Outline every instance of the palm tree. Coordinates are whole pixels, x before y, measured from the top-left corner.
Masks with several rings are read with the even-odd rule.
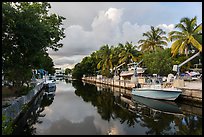
[[[174,41],[172,45],[171,46],[171,52],[173,55],[171,56],[174,56],[179,53],[181,54],[185,51],[186,56],[188,56],[188,51],[189,49],[194,47],[195,48],[199,51],[202,52],[202,44],[201,46],[202,40],[202,23],[198,25],[197,24],[197,17],[195,16],[194,18],[190,19],[186,17],[181,19],[179,24],[177,24],[176,23],[175,28],[177,28],[181,31],[171,31],[169,34],[169,39],[172,41]]]
[[[131,44],[133,43],[126,42],[125,46],[121,46],[123,49],[121,53],[119,55],[120,60],[119,58],[119,63],[121,63],[125,62],[127,64],[131,62],[131,59],[133,61],[137,61],[138,51],[134,48],[137,48]]]
[[[142,33],[144,34],[142,35],[147,37],[147,39],[143,39],[138,41],[139,44],[141,44],[137,47],[142,49],[140,50],[144,52],[147,51],[156,51],[157,48],[159,48],[163,49],[163,45],[167,46],[168,38],[166,36],[162,36],[166,34],[166,32],[159,28],[156,28],[156,29],[152,26],[151,25],[151,30],[145,33]]]
[[[111,47],[110,49],[108,45],[105,45],[101,47],[98,54],[98,58],[100,58],[100,60],[98,64],[97,63],[97,68],[100,69],[101,67],[102,71],[102,74],[105,74],[107,76],[109,73],[111,71],[109,70],[113,68],[112,61],[112,52]]]

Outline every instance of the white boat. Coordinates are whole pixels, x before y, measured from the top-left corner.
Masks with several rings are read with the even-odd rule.
[[[142,60],[138,63],[135,62],[127,64],[128,68],[128,70],[126,71],[122,71],[120,74],[120,80],[130,80],[130,81],[135,83],[137,78],[138,81],[139,80],[140,83],[143,83],[144,79],[144,77],[142,76],[145,71],[147,68],[138,67],[139,65],[140,64],[141,64],[143,60]]]
[[[54,76],[47,76],[49,77],[45,77],[45,80],[44,85],[46,90],[45,90],[47,94],[53,94],[56,90],[56,81]]]
[[[159,80],[155,79],[149,79],[152,80],[149,87],[144,87],[138,86],[141,88],[133,88],[132,91],[132,95],[137,96],[148,98],[157,99],[165,100],[169,100],[173,101],[177,99],[178,97],[182,92],[182,90],[175,88],[162,88],[161,86],[161,82]]]
[[[45,86],[49,88],[56,87],[56,84],[54,80],[46,80],[44,83]]]
[[[130,67],[129,69],[128,67],[128,71],[122,71],[120,74],[120,76],[124,77],[125,76],[133,76],[135,72],[135,68],[134,67]],[[146,68],[138,67],[137,68],[137,74],[143,74],[145,72]]]

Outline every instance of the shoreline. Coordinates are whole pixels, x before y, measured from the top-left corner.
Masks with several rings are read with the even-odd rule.
[[[182,90],[182,93],[180,97],[185,100],[187,100],[195,102],[202,103],[202,81],[201,83],[201,87],[200,89],[197,85],[193,86],[192,87],[192,82],[185,82],[185,86],[183,87],[176,87]],[[97,84],[109,85],[109,86],[121,88],[131,90],[134,86],[135,84],[133,82],[122,80],[116,80],[108,78],[98,79],[95,77],[83,77],[82,80],[90,82],[94,84],[95,84],[99,83]],[[191,85],[186,86],[186,84],[189,84],[187,83],[191,83]],[[168,86],[172,84],[172,83],[171,84],[167,84],[165,85],[169,85]],[[142,84],[142,86],[145,86],[145,84]],[[129,94],[131,94],[130,92]]]

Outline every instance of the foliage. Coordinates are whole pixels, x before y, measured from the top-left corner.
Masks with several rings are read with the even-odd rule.
[[[143,36],[146,36],[147,38],[143,40],[143,39],[138,41],[139,45],[140,43],[139,48],[141,48],[142,53],[143,52],[149,51],[153,52],[151,51],[156,51],[159,47],[159,49],[163,49],[163,46],[167,46],[167,44],[168,40],[166,36],[162,36],[166,34],[166,32],[159,28],[156,28],[156,29],[152,26],[151,25],[151,30],[145,33],[143,33]]]
[[[179,29],[179,31],[173,31],[169,33],[169,39],[172,41],[174,41],[172,45],[171,46],[171,52],[173,55],[171,56],[174,56],[179,53],[182,54],[183,54],[185,50],[186,57],[188,54],[189,50],[194,50],[202,52],[202,23],[198,25],[197,24],[197,18],[195,15],[195,17],[191,19],[186,17],[181,19],[179,24],[174,25],[176,26],[174,27]]]
[[[73,71],[71,69],[67,68],[65,70],[65,75],[67,75],[71,73]]]
[[[32,90],[34,88],[32,87],[23,86],[21,87],[20,88],[18,92],[17,91],[18,95],[19,96],[20,96],[28,94],[28,92]]]
[[[64,32],[64,28],[61,28],[62,22],[65,18],[59,15],[47,13],[51,7],[49,3],[45,2],[3,2],[2,5],[2,68],[6,81],[11,81],[15,84],[12,86],[21,86],[25,83],[29,82],[32,76],[32,69],[35,69],[39,67],[44,67],[53,73],[53,66],[52,59],[48,56],[46,52],[48,48],[50,48],[56,51],[63,46],[59,41],[65,37]]]
[[[125,62],[126,64],[130,63],[134,61],[138,61],[137,55],[138,57],[139,53],[135,48],[136,47],[131,44],[133,43],[126,42],[126,44],[122,47],[122,51],[119,55],[119,59],[120,57],[119,62],[120,63],[121,63]]]
[[[96,75],[98,70],[97,68],[98,60],[96,56],[96,54],[94,51],[91,55],[91,56],[84,57],[81,62],[81,63],[76,64],[74,68],[73,69],[72,74],[73,78],[79,79],[84,75]]]
[[[72,77],[77,79],[81,79],[82,78],[84,74],[83,70],[81,66],[81,63],[77,63],[74,68],[72,73]]]
[[[172,73],[172,68],[173,68],[171,55],[170,50],[168,47],[167,49],[161,50],[159,50],[155,52],[149,53],[145,53],[143,57],[144,61],[145,68],[146,66],[147,68],[147,73],[153,74],[155,73],[161,75],[169,75],[167,74]]]
[[[33,60],[33,67],[34,65],[36,69],[42,69],[42,68],[47,71],[48,71],[48,73],[53,75],[55,72],[54,64],[52,58],[50,57],[49,56],[47,52],[38,52],[40,53],[36,53],[36,55]]]
[[[2,135],[11,135],[13,131],[13,123],[11,119],[9,119],[4,115],[2,115]]]
[[[108,76],[110,73],[110,69],[114,68],[113,67],[112,60],[113,55],[112,54],[112,49],[108,47],[110,46],[107,45],[105,45],[101,47],[98,53],[97,58],[100,59],[99,63],[97,65],[97,69],[100,69],[100,67],[102,71],[102,75],[104,75]]]
[[[141,55],[139,51],[138,52],[132,44],[133,43],[126,42],[126,44],[124,45],[120,43],[118,45],[114,46],[110,46],[107,44],[100,47],[100,49],[90,54],[92,55],[84,57],[82,61],[76,65],[75,66],[72,73],[72,76],[76,78],[80,78],[84,75],[92,75],[101,74],[107,77],[112,77],[114,72],[113,69],[117,66],[124,62],[126,63],[126,64],[131,62],[132,61],[136,61],[140,58],[136,58],[139,57]]]
[[[120,67],[120,71],[123,70],[127,70],[127,64],[133,62],[138,62],[142,59],[144,59],[141,65],[147,68],[146,72],[151,74],[156,73],[160,75],[166,75],[170,73],[176,73],[172,71],[174,65],[178,65],[188,58],[180,54],[175,55],[177,56],[172,56],[172,49],[166,48],[163,47],[168,45],[169,39],[165,36],[166,32],[159,28],[155,28],[151,25],[151,30],[142,34],[147,38],[138,41],[141,51],[139,51],[133,46],[132,42],[127,42],[124,44],[120,43],[116,45],[109,46],[108,44],[101,46],[99,50],[97,50],[91,54],[91,58],[90,56],[85,57],[81,62],[77,64],[73,70],[73,76],[80,78],[84,75],[90,75],[92,76],[97,74],[101,74],[107,77],[113,77],[115,68],[123,63],[126,63]],[[192,41],[192,44],[198,45],[198,42],[202,45],[202,34],[201,30],[202,28],[202,24],[196,26],[196,18],[191,23],[186,19],[182,19],[182,23],[176,26],[184,28],[190,24],[188,23],[192,24],[185,29],[191,29],[188,27],[194,27],[193,37],[189,37],[188,41]],[[198,60],[203,58],[199,56],[189,62],[181,67],[179,71],[183,72],[190,69],[190,68],[194,67],[193,64],[198,64]],[[179,36],[174,35],[174,32],[169,33],[173,35],[171,35],[170,40],[173,40],[177,38],[185,38],[184,35],[188,36],[187,35],[187,31],[185,32],[175,32],[175,34],[180,34],[183,36]],[[202,47],[196,46],[199,48],[197,49],[190,47],[195,52],[201,49],[202,52]],[[183,22],[188,22],[187,24],[182,26]],[[192,53],[189,54],[192,55]]]
[[[200,55],[196,57],[187,63],[185,65],[181,66],[180,71],[182,72],[189,71],[190,68],[194,68],[195,67],[194,64],[198,64],[199,63],[198,60],[201,59],[202,61],[202,55]],[[189,58],[190,57],[188,57],[183,54],[181,55],[177,55],[173,57],[172,58],[172,64],[175,65],[179,65],[180,64]],[[189,56],[193,56],[195,54],[190,53]]]

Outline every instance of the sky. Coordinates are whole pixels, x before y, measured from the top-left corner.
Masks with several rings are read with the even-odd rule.
[[[50,56],[53,60],[55,67],[68,68],[72,68],[78,63],[86,56],[88,56],[93,52],[100,49],[100,47],[106,44],[110,45],[117,45],[120,43],[124,44],[128,41],[133,43],[133,45],[138,46],[137,42],[141,39],[146,39],[141,34],[150,30],[150,26],[158,27],[164,30],[167,34],[174,29],[174,25],[179,23],[181,18],[185,17],[192,18],[197,16],[197,24],[202,23],[202,2],[50,2],[51,6],[50,13],[55,13],[66,18],[63,22],[63,28],[65,28],[65,33],[66,37],[59,42],[63,43],[63,47],[56,52],[49,49],[48,52]],[[169,43],[167,47],[170,47],[171,43]]]

